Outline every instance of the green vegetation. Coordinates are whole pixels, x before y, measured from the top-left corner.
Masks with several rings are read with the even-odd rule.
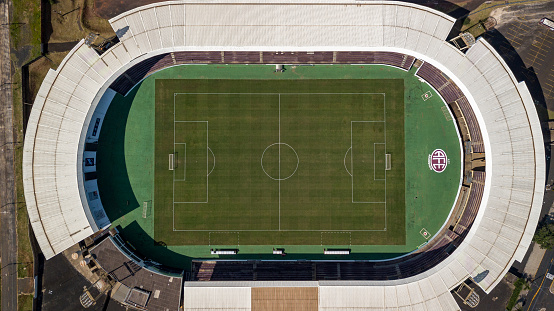
[[[282,246],[288,251],[287,259],[322,259],[322,248],[348,246],[352,251],[351,259],[381,259],[395,257],[413,250],[427,241],[420,233],[423,229],[435,235],[445,222],[454,203],[460,180],[460,145],[454,124],[445,108],[442,100],[430,86],[414,77],[414,70],[407,72],[387,66],[352,66],[348,65],[288,67],[285,73],[275,73],[269,65],[208,65],[204,66],[181,66],[165,69],[144,80],[125,96],[116,95],[105,117],[100,135],[97,163],[99,191],[102,202],[112,223],[138,251],[168,265],[187,268],[191,258],[210,258],[210,247],[227,243],[229,247],[238,247],[240,251],[236,258],[245,259],[275,258],[271,254],[271,247]],[[404,214],[396,218],[387,216],[388,229],[397,223],[405,228],[402,237],[393,232],[367,233],[361,238],[351,231],[338,231],[300,238],[313,245],[276,244],[301,237],[278,236],[274,238],[260,235],[269,245],[246,244],[247,240],[262,244],[242,231],[238,234],[204,232],[205,245],[187,245],[187,233],[172,231],[173,221],[158,223],[158,213],[171,212],[171,206],[161,204],[154,195],[154,164],[159,162],[161,173],[168,173],[168,155],[172,150],[158,154],[160,161],[155,161],[155,148],[161,135],[169,135],[169,145],[173,140],[173,130],[160,132],[155,130],[161,117],[170,128],[174,117],[172,107],[164,116],[158,114],[159,108],[157,83],[167,83],[166,92],[173,98],[173,92],[184,92],[191,83],[201,83],[206,90],[219,83],[218,78],[237,86],[232,92],[248,88],[251,93],[283,82],[270,80],[293,80],[299,86],[313,85],[306,92],[346,92],[338,89],[356,89],[351,93],[384,92],[389,101],[389,90],[374,91],[380,87],[395,86],[390,96],[399,91],[404,117],[387,124],[387,143],[403,144],[405,164],[404,172],[405,182],[387,186],[387,191],[404,192]],[[178,210],[177,215],[189,214],[176,226],[189,225],[206,228],[210,221],[223,227],[232,222],[245,226],[278,226],[278,217],[268,212],[279,196],[257,195],[268,202],[258,209],[260,214],[273,215],[272,221],[243,212],[244,223],[228,213],[219,216],[210,205],[224,200],[225,193],[240,203],[253,204],[256,191],[251,197],[227,191],[222,185],[228,185],[236,189],[254,181],[249,175],[240,173],[244,163],[251,160],[250,174],[260,174],[260,183],[253,188],[278,193],[278,183],[265,175],[261,169],[261,155],[267,146],[279,140],[278,106],[269,99],[240,96],[233,98],[217,95],[217,100],[178,94],[179,108],[187,104],[190,109],[178,109],[184,121],[204,114],[209,122],[209,146],[215,156],[216,167],[209,177],[209,204],[197,204],[205,211]],[[310,210],[310,200],[335,196],[337,201],[320,205],[330,213],[331,203],[341,207],[352,223],[351,211],[363,216],[369,211],[368,204],[351,204],[350,208],[338,201],[351,198],[352,180],[345,168],[344,159],[350,145],[350,120],[359,120],[356,115],[377,113],[376,99],[360,97],[360,105],[364,100],[369,104],[357,108],[351,102],[357,99],[348,97],[332,100],[311,94],[304,104],[281,97],[281,141],[294,147],[300,158],[299,171],[281,184],[281,191],[297,192],[296,197],[304,196],[300,203],[291,195],[281,206],[282,217],[292,213],[300,215]],[[305,193],[310,186],[309,181],[299,185],[297,190],[286,183],[300,177],[301,169],[310,169],[318,174],[324,170],[336,172],[332,192],[318,191],[319,182],[311,189],[313,196]],[[436,148],[444,149],[450,160],[447,170],[439,174],[428,168],[428,155]],[[281,225],[317,227],[317,222],[308,223],[305,219],[316,219],[316,214],[294,220],[281,218]],[[389,124],[403,124],[404,139],[389,135]],[[278,153],[265,159],[269,170],[278,168]],[[177,150],[177,164],[184,177],[183,150]],[[187,143],[187,179],[192,173],[190,147]],[[321,164],[316,171],[311,165],[308,149]],[[255,79],[259,85],[249,87],[236,79]],[[197,129],[191,135],[199,144],[205,130]],[[266,103],[266,109],[251,109],[252,102]],[[399,167],[397,153],[392,154],[392,170]],[[210,103],[211,110],[194,103],[197,99]],[[221,103],[231,104],[231,100],[239,103],[225,112]],[[330,139],[320,139],[318,148],[311,141],[319,139],[317,132]],[[159,239],[160,230],[176,237]],[[196,150],[202,152],[205,177],[205,149],[197,146]],[[178,196],[193,195],[187,189],[177,192]],[[433,95],[424,102],[421,95],[429,91]],[[146,219],[142,216],[144,201],[148,204]],[[329,110],[338,103],[342,107],[333,114]],[[342,135],[347,138],[346,147],[340,148]],[[369,222],[356,224],[368,228],[375,224]],[[262,117],[268,122],[264,125],[254,121]],[[218,123],[229,127],[229,132],[217,127]],[[196,187],[203,187],[203,180],[196,179]],[[373,169],[372,153],[365,161],[372,161],[368,169]],[[348,87],[347,80],[353,81],[364,79]],[[329,179],[321,178],[321,186],[329,183]],[[335,161],[337,166],[329,169],[329,161]],[[282,148],[282,166],[287,149]],[[349,198],[339,194],[349,189]],[[317,85],[329,80],[327,88]],[[341,224],[337,217],[335,223],[337,230]],[[343,120],[349,126],[341,130]],[[358,192],[363,197],[372,192]],[[178,129],[186,136],[191,132]],[[229,157],[229,152],[236,154],[235,158]],[[230,142],[237,144],[232,151]],[[387,112],[387,120],[394,117]],[[259,140],[259,148],[252,144]],[[239,203],[230,208],[239,208]],[[254,134],[245,136],[248,131]]]
[[[10,25],[10,34],[13,48],[17,50],[21,49],[25,46],[31,46],[30,60],[40,55],[41,31],[41,18],[40,1],[28,0],[20,0],[18,1],[12,1],[12,15]]]
[[[155,207],[155,239],[173,245],[237,244],[237,234],[205,234],[211,231],[239,231],[241,244],[256,245],[314,245],[321,244],[322,231],[356,231],[338,243],[342,245],[405,244],[403,79],[371,81],[363,80],[303,80],[299,81],[251,80],[189,80],[184,85],[182,80],[156,80],[156,96]],[[177,151],[178,163],[173,171],[168,170],[167,155]],[[394,168],[385,173],[385,153],[393,154]]]
[[[40,1],[28,0],[12,1],[11,18],[9,26],[10,32],[10,47],[12,51],[10,57],[14,65],[12,72],[13,118],[13,126],[15,143],[14,148],[14,158],[16,197],[16,207],[17,259],[19,263],[17,267],[17,277],[33,277],[33,256],[28,233],[29,222],[24,201],[22,181],[22,167],[23,123],[21,73],[21,65],[40,55],[41,31],[41,20]],[[18,299],[18,310],[32,310],[32,295],[20,295]]]
[[[20,84],[21,78],[21,71],[18,67],[12,76],[12,81],[16,83],[13,89],[13,123],[15,135],[14,161],[15,165],[14,169],[16,190],[17,214],[16,226],[18,251],[17,255],[18,261],[18,277],[33,277],[33,255],[28,233],[29,229],[29,222],[25,203],[22,174],[23,140],[23,118],[21,90]]]
[[[22,294],[24,295],[18,295],[18,311],[30,311],[32,310],[33,300],[33,295]]]
[[[540,245],[541,249],[551,249],[554,245],[554,223],[551,223],[541,222],[538,227],[533,237],[533,241]]]
[[[21,68],[16,66],[12,74],[12,78],[13,110],[13,125],[15,134],[14,159],[17,208],[17,223],[16,227],[18,248],[17,253],[18,263],[18,277],[33,277],[33,257],[29,239],[28,230],[29,223],[24,198],[22,180],[22,169],[23,123],[21,73]],[[40,9],[40,1],[13,1],[12,13],[12,17],[10,25],[11,45],[12,49],[17,50],[30,50],[29,54],[12,53],[11,58],[16,63],[22,64],[39,55],[40,53],[41,20]],[[17,54],[21,57],[25,57],[25,59],[17,59]]]
[[[518,278],[518,279],[514,284],[514,289],[510,298],[506,306],[506,310],[510,311],[511,310],[513,309],[516,304],[519,297],[519,295],[523,287],[527,283],[524,278]]]

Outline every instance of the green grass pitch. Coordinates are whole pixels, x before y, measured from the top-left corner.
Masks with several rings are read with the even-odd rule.
[[[405,243],[404,79],[366,80],[362,79],[289,81],[216,79],[212,80],[179,80],[157,79],[155,85],[155,169],[154,173],[155,239],[169,245],[359,245],[378,244],[397,245]],[[391,170],[385,170],[385,154],[391,154]]]
[[[276,73],[271,65],[186,65],[168,68],[155,73],[139,83],[126,95],[115,95],[102,123],[96,160],[100,198],[113,227],[118,229],[122,237],[139,252],[158,262],[179,268],[189,268],[192,258],[218,258],[210,253],[210,248],[239,248],[237,259],[277,259],[271,253],[273,247],[285,247],[288,259],[345,259],[322,254],[324,248],[351,248],[351,260],[387,259],[411,252],[428,241],[420,232],[424,229],[434,236],[441,228],[449,215],[458,191],[461,177],[461,146],[455,125],[442,100],[435,90],[414,75],[416,68],[406,71],[388,66],[370,65],[357,66],[349,65],[291,66],[286,72]],[[208,109],[203,117],[190,118],[190,111],[179,111],[185,116],[178,120],[193,120],[208,121],[208,151],[199,145],[206,136],[206,126],[199,123],[194,131],[187,130],[188,144],[173,144],[173,98],[175,93],[209,93],[228,92],[281,94],[281,142],[290,145],[298,155],[298,171],[290,178],[281,182],[281,218],[277,207],[272,218],[257,217],[272,204],[278,204],[279,197],[263,197],[268,203],[259,203],[256,207],[243,204],[256,198],[223,188],[221,182],[236,188],[249,184],[258,189],[263,185],[270,185],[266,193],[278,193],[279,182],[267,177],[261,168],[261,155],[264,154],[264,167],[271,176],[279,175],[279,145],[273,145],[264,153],[265,148],[279,142],[279,117],[269,95],[263,98],[268,122],[273,126],[259,146],[253,146],[255,135],[232,146],[223,138],[239,130],[262,134],[253,122],[235,122],[235,128],[216,135],[217,123],[222,121],[231,122],[232,118],[215,119],[224,112]],[[362,161],[369,161],[373,154],[360,154],[356,148],[368,148],[363,142],[374,148],[376,154],[391,153],[392,164],[391,171],[387,171],[387,231],[347,231],[335,229],[344,224],[339,217],[367,230],[378,223],[358,221],[354,209],[369,210],[370,204],[351,203],[353,189],[357,199],[364,200],[379,184],[369,187],[356,180],[353,187],[351,172],[357,178],[371,173],[363,171]],[[349,108],[346,102],[323,97],[314,93],[358,93],[360,100],[377,101],[378,97],[365,96],[360,93],[386,93],[387,151],[379,151],[384,146],[364,139],[371,129],[364,123],[349,129],[350,120],[363,120],[357,116],[364,111]],[[209,203],[196,204],[199,213],[177,216],[185,218],[175,223],[177,229],[187,228],[187,221],[193,222],[196,231],[173,231],[173,178],[190,180],[200,190],[209,189]],[[448,168],[440,174],[429,169],[428,156],[437,148],[444,150],[449,158]],[[283,104],[293,96],[284,93],[310,93],[311,103],[304,105],[304,109],[289,109]],[[286,164],[295,165],[295,157],[285,154],[293,150],[281,144],[281,174],[285,176]],[[331,190],[340,195],[321,190],[321,184],[327,181],[320,175],[333,170],[336,174]],[[333,212],[336,227],[329,231],[317,231],[326,223],[306,220],[327,219]],[[340,201],[326,201],[327,205],[313,206],[306,205],[317,201],[317,192]],[[176,193],[189,199],[202,199],[203,191],[184,192],[180,187]],[[261,115],[259,111],[245,104],[240,110],[243,119],[249,114]],[[224,214],[201,212],[219,201]],[[240,217],[240,226],[256,226],[277,231],[246,231],[245,227],[230,226],[239,223],[236,217]],[[247,157],[252,157],[252,170],[247,175],[240,172]],[[312,231],[278,231],[279,219],[283,230],[310,226]],[[307,214],[311,207],[321,214],[294,219],[291,215]],[[168,170],[168,156],[173,151],[175,163],[174,171]],[[307,168],[314,176],[308,184],[294,178],[306,178]],[[264,181],[259,185],[246,179],[255,174]],[[218,189],[241,200],[232,201],[217,193]],[[341,118],[345,118],[346,126],[328,127]],[[393,183],[391,179],[397,173],[404,173],[404,179]],[[287,189],[302,194],[298,197],[287,194],[289,201],[284,200]],[[376,157],[375,168],[384,166],[383,157]],[[176,95],[182,106],[190,95]],[[195,167],[191,161],[197,156],[204,165]],[[235,148],[237,156],[231,159],[225,155]],[[168,144],[166,151],[158,152],[160,143]],[[216,166],[206,180],[206,171],[213,168],[213,158]],[[319,138],[321,143],[317,146],[308,140]],[[404,156],[404,172],[399,172],[401,160]],[[384,170],[376,170],[375,179],[379,179]],[[399,203],[388,209],[393,198]],[[159,126],[169,126],[168,131],[160,131]],[[433,96],[425,100],[421,95],[429,93]],[[399,109],[404,114],[396,114],[390,109]],[[348,148],[353,145],[351,162]],[[232,214],[224,210],[237,207]],[[176,130],[184,132],[189,125]],[[318,165],[309,163],[319,158]],[[315,117],[328,116],[327,121]],[[166,178],[159,178],[159,173],[166,174]],[[247,101],[246,93],[239,98]],[[309,135],[300,132],[308,128]],[[333,114],[329,109],[339,107]],[[330,145],[333,138],[338,144]],[[147,201],[146,214],[143,207]]]

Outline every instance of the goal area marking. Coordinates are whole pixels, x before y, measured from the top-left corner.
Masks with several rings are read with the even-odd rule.
[[[204,92],[198,93],[193,92],[189,93],[174,93],[173,106],[173,153],[169,154],[170,160],[169,166],[173,173],[172,190],[173,197],[172,202],[172,211],[173,231],[208,232],[210,241],[212,233],[237,233],[241,231],[272,232],[286,231],[287,232],[312,232],[333,233],[342,232],[351,234],[351,232],[374,232],[387,231],[386,172],[386,170],[390,170],[390,155],[383,152],[384,160],[384,178],[377,178],[375,172],[376,168],[376,145],[383,145],[386,153],[386,93],[239,93],[223,92],[219,93],[209,92]],[[233,228],[219,230],[215,229],[180,229],[176,228],[175,217],[175,204],[204,204],[209,203],[209,176],[215,167],[215,156],[209,146],[209,121],[205,120],[176,120],[176,97],[179,95],[264,95],[277,96],[279,99],[279,140],[278,144],[281,144],[281,101],[281,95],[383,95],[383,120],[361,120],[351,121],[350,164],[350,172],[347,168],[347,173],[351,176],[352,196],[352,203],[375,204],[384,204],[384,224],[383,229],[342,229],[338,230],[328,229],[313,229],[309,230],[301,229],[281,229],[281,181],[280,170],[281,160],[279,155],[279,229],[246,230]],[[374,142],[373,159],[373,181],[384,182],[384,200],[372,201],[358,201],[354,200],[354,177],[353,166],[352,123],[378,123],[383,124],[383,142]],[[206,127],[206,197],[206,201],[186,201],[176,200],[175,196],[176,192],[176,182],[187,181],[187,142],[178,142],[176,139],[176,125],[182,123],[205,123]],[[211,153],[214,159],[214,165],[210,171],[209,165],[209,153]],[[184,153],[182,156],[175,150],[178,145],[184,146]],[[183,169],[183,179],[176,178],[176,172]],[[184,158],[182,163],[180,157]],[[178,166],[182,164],[182,168]],[[345,160],[348,153],[345,156]]]

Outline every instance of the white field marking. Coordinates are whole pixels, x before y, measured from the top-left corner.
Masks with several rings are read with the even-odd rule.
[[[345,154],[344,161],[343,160],[345,169],[349,175],[353,177],[353,176],[348,169],[346,165],[346,159],[349,152],[352,148],[353,147],[350,147]]]
[[[172,224],[173,229],[175,232],[175,219],[174,215],[175,207],[175,172],[173,172],[172,190],[172,194],[173,198],[172,199]],[[173,140],[173,152],[175,152],[176,133],[175,128],[175,108],[176,102],[175,97],[176,99],[176,95],[174,92],[174,97],[173,126],[173,133],[174,131]]]
[[[328,231],[326,232],[332,231],[332,229],[310,230],[295,230],[283,229],[257,230],[235,229],[216,230],[212,229],[189,229],[191,230],[183,229],[176,229],[172,231],[195,232],[225,232],[229,231],[246,232],[317,232]],[[353,229],[346,229],[343,231],[354,232],[382,232],[387,230],[385,229],[369,229],[365,230]]]
[[[173,145],[184,145],[185,147],[184,161],[184,165],[183,172],[184,170],[184,175],[183,179],[174,179],[174,181],[186,181],[186,145],[188,144],[184,143],[176,143]]]
[[[298,168],[299,164],[299,157],[295,149],[291,146],[285,143],[274,143],[266,147],[266,148],[262,154],[261,159],[261,166],[264,173],[270,178],[277,181],[283,181],[288,179],[294,175]],[[263,160],[265,153],[270,147],[274,146],[275,145],[279,145],[279,149],[280,149],[280,145],[284,145],[290,148],[290,149],[294,151],[297,158],[297,164],[295,169],[292,174],[284,178],[275,178],[266,172],[263,166]],[[279,163],[280,165],[280,161],[279,159]]]
[[[194,95],[239,95],[243,94],[248,95],[254,94],[265,95],[281,95],[279,94],[288,95],[358,95],[356,94],[365,95],[385,95],[385,93],[347,93],[349,92],[343,93],[328,93],[324,92],[320,93],[301,93],[303,92],[297,93],[255,93],[249,92],[227,93],[218,93],[202,92],[200,93],[174,93],[174,97],[176,95],[185,95],[189,94]]]
[[[385,180],[384,178],[385,186],[385,202],[354,202],[353,183],[353,149],[350,153],[351,157],[351,172],[350,172],[352,183],[352,203],[384,203],[385,213],[384,215],[385,219],[384,230],[376,230],[379,231],[387,231],[387,203],[386,205],[387,191],[386,189],[387,179],[386,177],[387,173],[385,169]],[[383,95],[383,121],[351,121],[351,149],[352,147],[352,122],[384,122],[384,138],[385,150],[387,150],[386,145],[387,140],[386,139],[386,93],[367,93],[370,94],[379,94]]]
[[[211,246],[211,235],[212,233],[217,234],[232,233],[236,233],[237,235],[237,246],[240,246],[240,232],[236,231],[210,231],[209,234],[209,246]],[[220,245],[231,245],[229,244],[217,244]],[[176,230],[179,231],[183,231],[181,230]]]
[[[374,143],[374,161],[373,160],[374,164],[374,181],[386,181],[386,179],[376,179],[376,172],[375,174],[376,168],[376,147],[375,145],[380,144],[387,145],[384,143]],[[385,149],[385,153],[386,155],[386,151]],[[385,199],[386,201],[386,198]]]
[[[209,200],[209,162],[208,158],[209,140],[209,122],[206,121],[206,136],[207,140],[206,141],[207,145],[206,156],[206,181],[207,185],[206,190],[206,204]]]
[[[424,228],[423,227],[420,231],[420,233],[425,239],[429,239],[431,236],[431,235],[428,230],[427,230]]]
[[[206,123],[207,148],[206,151],[206,174],[207,179],[206,184],[207,182],[206,189],[206,201],[200,202],[185,202],[175,201],[175,181],[183,181],[185,180],[176,179],[174,172],[173,181],[173,222],[174,220],[174,204],[179,203],[179,204],[194,203],[209,203],[209,181],[208,177],[211,172],[209,172],[209,153],[212,150],[208,147],[209,135],[209,121],[194,120],[196,121],[174,121],[174,140],[175,142],[175,123]],[[175,153],[175,145],[181,144],[185,144],[186,149],[186,143],[178,143],[174,142],[174,151]],[[214,157],[214,168],[215,166],[215,155]],[[174,225],[174,231],[176,230]],[[174,114],[175,117],[175,111]],[[175,102],[174,105],[175,107]]]
[[[172,192],[172,219],[173,231],[181,231],[175,228],[175,204],[192,203],[208,203],[208,188],[209,182],[207,176],[207,196],[205,202],[175,202],[175,181],[179,181],[181,180],[176,180],[175,175],[175,170],[173,171]],[[208,121],[180,121],[175,119],[176,115],[176,96],[180,93],[174,93],[173,126],[173,133],[174,131],[173,140],[174,140],[173,145],[173,153],[175,153],[175,144],[181,144],[176,142],[176,123],[195,122],[202,122],[206,123],[206,128],[207,144],[208,142]],[[208,173],[208,151],[206,151],[207,156],[206,157],[206,168]],[[184,168],[186,169],[186,163]],[[186,175],[186,170],[185,172]],[[186,143],[185,144],[186,147]]]
[[[185,148],[184,163],[184,180],[186,180],[186,152],[187,154],[186,150],[187,152],[186,146],[186,142],[185,144]]]
[[[387,227],[387,206],[386,202],[387,196],[387,192],[386,188],[387,182],[386,178],[387,172],[385,169],[385,215],[385,222],[384,231],[386,231]],[[386,120],[386,95],[387,94],[383,93],[383,109],[384,113],[383,120],[387,121]],[[386,134],[386,121],[384,124],[384,130],[385,146],[385,150],[387,150],[387,148],[386,141],[387,143]]]
[[[178,95],[185,95],[189,94],[200,95],[238,95],[242,94],[246,95],[250,94],[267,95],[279,95],[279,137],[280,135],[280,96],[282,93],[220,93],[206,92],[204,93],[174,93],[174,146],[175,144],[175,123],[186,122],[209,122],[207,121],[179,121],[175,120],[175,97]],[[383,95],[384,115],[384,121],[351,121],[351,134],[352,132],[352,122],[383,122],[385,125],[385,147],[386,145],[386,110],[385,103],[386,93],[283,93],[286,95]],[[208,203],[206,202],[175,202],[174,198],[175,190],[175,186],[173,182],[173,231],[188,231],[217,232],[230,231],[228,230],[191,230],[175,229],[174,204],[202,203]],[[279,182],[279,230],[244,230],[238,229],[234,231],[246,231],[244,232],[253,231],[266,232],[275,231],[304,232],[333,231],[328,229],[322,230],[280,230],[280,184]],[[362,203],[385,203],[385,229],[353,230],[345,230],[343,231],[356,232],[378,232],[387,231],[386,224],[387,215],[386,214],[386,171],[385,174],[385,202],[359,202]],[[353,156],[351,151],[351,166]],[[352,145],[352,134],[351,136],[351,147]],[[352,188],[352,196],[353,194],[353,186]],[[296,151],[291,147],[296,152]]]
[[[174,153],[170,153],[169,156],[169,170],[173,171],[174,169]]]
[[[321,237],[321,246],[323,246],[323,234],[330,234],[334,233],[339,234],[344,234],[348,233],[349,235],[349,244],[347,245],[351,246],[352,245],[351,240],[351,231],[325,231],[320,233]],[[325,245],[329,245],[331,244],[327,244]]]
[[[197,204],[202,204],[200,203],[205,204],[209,202],[205,201],[197,202],[192,202],[186,201],[188,202],[181,202],[177,201],[173,203],[176,204],[194,204],[192,203]]]
[[[354,200],[354,196],[353,175],[354,175],[353,168],[353,135],[352,124],[355,123],[363,123],[380,122],[384,123],[385,127],[385,132],[386,130],[386,122],[384,121],[351,121],[351,145],[350,149],[351,149],[350,153],[351,157],[351,172],[352,199],[352,203],[376,204],[385,204],[385,210],[386,208],[386,176],[385,174],[385,179],[380,180],[385,182],[385,201],[356,201]],[[384,143],[378,143],[381,144],[385,144],[385,149],[386,147],[386,142]],[[375,160],[374,162],[374,169],[375,167]],[[385,211],[385,217],[386,215],[386,209]],[[374,174],[374,178],[375,180],[375,176]]]
[[[212,168],[208,174],[208,176],[212,173],[215,168],[215,156],[212,150],[210,150],[212,149],[208,147],[208,149],[212,155],[213,159],[213,164]]]

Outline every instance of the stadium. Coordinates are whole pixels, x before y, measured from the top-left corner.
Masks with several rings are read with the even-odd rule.
[[[452,294],[469,282],[490,293],[515,261],[521,261],[529,246],[541,211],[546,169],[542,134],[534,103],[524,82],[518,82],[501,56],[485,40],[466,38],[464,47],[447,40],[456,20],[441,12],[412,3],[381,1],[309,1],[277,4],[264,1],[179,1],[161,2],[128,11],[110,20],[118,39],[99,48],[88,38],[75,46],[56,70],[50,70],[41,86],[29,118],[24,146],[23,168],[25,197],[32,228],[47,260],[80,242],[97,270],[114,284],[113,290],[123,303],[144,310],[283,310],[293,306],[298,310],[460,310]],[[463,297],[469,305],[479,299],[470,295]]]

